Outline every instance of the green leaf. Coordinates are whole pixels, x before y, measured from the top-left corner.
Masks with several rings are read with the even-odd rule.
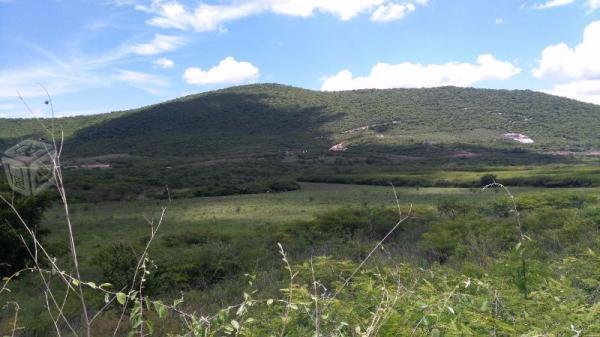
[[[99,288],[104,289],[104,288],[108,288],[112,287],[112,284],[110,283],[103,283],[99,285]]]
[[[239,330],[240,329],[240,325],[239,322],[238,322],[235,320],[231,320],[231,324],[235,330]]]
[[[133,330],[134,329],[137,329],[144,321],[141,319],[136,319],[132,325]]]
[[[145,326],[146,324],[147,330],[149,335],[152,335],[154,331],[154,329],[153,325],[151,321],[145,321]]]
[[[127,298],[126,294],[120,292],[116,294],[116,298],[119,304],[120,303],[121,305],[125,304],[126,298]]]
[[[173,307],[175,307],[180,304],[183,303],[184,299],[183,301],[183,298],[179,298],[179,299],[174,300],[173,305]]]
[[[485,312],[487,310],[488,306],[488,301],[484,301],[481,306],[480,309],[480,311]]]
[[[157,313],[160,319],[166,316],[166,309],[165,305],[162,302],[158,301],[154,301],[153,304]]]

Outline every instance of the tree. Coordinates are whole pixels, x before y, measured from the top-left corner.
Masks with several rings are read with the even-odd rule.
[[[0,276],[8,276],[21,269],[31,265],[31,258],[27,247],[33,248],[33,240],[30,234],[26,230],[18,216],[9,205],[0,200]],[[0,192],[4,198],[12,203],[23,221],[35,232],[39,241],[44,235],[48,234],[48,230],[42,229],[39,224],[44,211],[50,206],[51,198],[49,193],[44,193],[34,196],[28,197],[12,196],[5,181],[0,180]]]
[[[480,177],[480,182],[481,186],[486,186],[496,182],[497,176],[493,174],[485,174]]]

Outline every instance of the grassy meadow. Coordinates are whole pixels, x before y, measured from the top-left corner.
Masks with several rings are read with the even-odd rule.
[[[347,208],[395,207],[396,202],[392,186],[376,186],[318,183],[301,183],[301,190],[287,192],[196,198],[175,199],[170,202],[164,200],[130,201],[126,203],[118,202],[87,203],[75,204],[71,207],[71,218],[77,229],[80,251],[84,258],[107,243],[128,242],[135,238],[143,239],[148,235],[148,224],[146,219],[156,219],[160,214],[161,206],[167,206],[166,220],[159,237],[179,232],[208,229],[235,235],[249,231],[261,226],[272,225],[282,225],[294,222],[312,220],[318,215],[329,211]],[[439,204],[451,200],[458,200],[467,204],[477,204],[491,201],[500,197],[497,191],[483,191],[479,188],[434,188],[396,187],[399,203],[406,210],[412,205],[415,210],[424,211],[434,211]],[[42,225],[51,231],[47,241],[59,245],[66,235],[64,212],[59,205],[46,212]],[[557,194],[570,193],[585,195],[593,195],[600,192],[600,188],[578,189],[574,187],[550,191]],[[525,187],[515,187],[510,190],[519,196],[544,192],[545,188]]]
[[[583,164],[574,165],[564,164],[552,165],[525,165],[477,167],[449,169],[439,168],[424,168],[417,170],[362,170],[346,173],[315,175],[303,177],[302,180],[311,181],[362,184],[373,185],[388,185],[391,181],[398,186],[475,187],[481,186],[481,175],[494,175],[494,180],[508,186],[559,187],[587,187],[600,185],[600,169],[597,165]]]
[[[509,190],[514,194],[527,240],[519,239],[510,202],[504,191],[497,189],[483,191],[479,188],[396,187],[398,200],[404,215],[412,208],[409,219],[396,230],[345,288],[343,282],[398,220],[394,191],[391,186],[300,183],[301,189],[289,192],[162,200],[142,200],[123,202],[78,203],[70,206],[84,279],[109,282],[116,288],[124,286],[135,269],[135,262],[149,236],[148,220],[158,219],[162,205],[168,207],[165,220],[150,249],[151,266],[145,290],[148,296],[170,302],[181,297],[185,300],[176,308],[204,316],[217,313],[214,336],[230,335],[243,323],[238,332],[245,336],[267,336],[282,328],[281,317],[288,315],[286,336],[308,336],[313,334],[315,313],[310,277],[319,278],[321,298],[329,313],[321,319],[322,328],[337,331],[339,336],[361,336],[379,314],[378,332],[382,336],[410,335],[429,336],[489,335],[492,330],[499,335],[569,335],[571,328],[589,331],[588,337],[600,335],[598,295],[600,262],[599,220],[600,188],[566,188],[514,187]],[[45,310],[37,297],[31,295],[36,283],[34,275],[25,275],[4,301],[18,300],[22,311],[20,319],[25,335],[38,336],[50,332],[51,321],[41,318]],[[64,214],[58,204],[46,211],[40,224],[50,232],[43,240],[52,254],[67,265],[69,259]],[[176,312],[160,319],[150,309],[148,316],[156,335],[187,331]],[[117,320],[118,304],[114,304],[96,324],[99,335],[111,335]],[[277,244],[282,243],[290,268],[298,273],[290,282]],[[0,317],[0,331],[9,333],[11,314],[6,309]],[[79,309],[77,301],[71,300],[65,303],[65,315],[76,317]],[[285,300],[290,289],[295,289],[297,298],[291,314]],[[250,307],[243,313],[222,309],[241,301]],[[89,291],[93,306],[100,306],[103,298]],[[523,260],[527,263],[527,277],[520,277]],[[330,293],[340,288],[345,291],[334,299]],[[121,331],[124,335],[131,327],[126,323]],[[528,259],[522,259],[518,249],[523,249]],[[265,305],[266,301],[278,298],[273,304]]]

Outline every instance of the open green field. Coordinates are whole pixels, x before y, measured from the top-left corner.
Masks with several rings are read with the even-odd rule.
[[[516,198],[524,230],[532,241],[527,243],[527,280],[520,279],[520,257],[513,247],[519,241],[510,202],[502,191],[471,188],[432,188],[398,187],[395,191],[404,214],[413,206],[410,219],[393,233],[355,279],[351,288],[331,303],[329,310],[356,326],[364,324],[378,301],[366,295],[381,296],[374,286],[378,278],[399,277],[413,286],[406,290],[408,297],[388,308],[391,316],[385,337],[404,330],[407,334],[422,317],[440,320],[441,325],[423,326],[416,335],[426,336],[448,324],[446,332],[458,329],[469,335],[489,331],[489,314],[503,335],[530,330],[568,332],[571,322],[583,325],[592,332],[600,331],[593,317],[600,313],[595,289],[600,286],[600,260],[591,255],[600,252],[599,227],[600,188],[559,188],[514,187],[510,189]],[[355,266],[399,220],[392,186],[378,186],[311,183],[301,183],[301,189],[288,192],[164,200],[143,200],[124,202],[78,203],[70,206],[83,279],[110,283],[119,290],[135,270],[135,260],[149,237],[148,219],[156,221],[162,207],[167,207],[167,216],[150,249],[151,268],[146,287],[146,295],[170,301],[183,295],[182,310],[207,315],[238,302],[248,287],[248,276],[252,281],[253,295],[260,299],[279,298],[288,283],[277,248],[278,241],[284,246],[294,269],[299,272],[297,288],[301,295],[308,283],[307,259],[317,255],[314,268],[324,287],[336,288]],[[21,322],[27,326],[25,336],[45,335],[51,325],[38,298],[29,295],[36,285],[34,275],[25,275],[2,300],[17,300],[22,308]],[[43,239],[49,252],[65,265],[69,265],[66,227],[62,208],[56,205],[45,212],[41,225],[51,232]],[[262,324],[252,325],[255,337],[269,333],[286,308],[256,309],[253,314]],[[492,296],[500,296],[507,309],[515,313],[546,316],[533,321],[527,316],[498,316],[486,306]],[[101,333],[111,334],[119,307],[113,307],[96,323]],[[181,328],[176,315],[155,322],[158,335]],[[305,336],[309,334],[299,311],[290,325],[291,336]],[[72,298],[65,305],[66,316],[77,317],[79,309],[77,301]],[[472,279],[481,287],[475,292],[455,288]],[[5,311],[0,313],[0,332],[8,329],[11,316]],[[451,305],[470,317],[457,322],[447,307]],[[436,308],[434,312],[413,310],[414,301]],[[575,308],[580,311],[570,320],[556,320]],[[545,312],[560,297],[565,295],[565,304]],[[90,295],[92,305],[100,305],[103,297]],[[345,311],[347,307],[353,308],[353,315]]]
[[[506,166],[448,170],[448,169],[424,167],[418,170],[367,170],[349,173],[341,173],[333,175],[321,175],[305,176],[302,180],[328,182],[366,184],[388,184],[392,182],[399,186],[437,186],[476,187],[481,186],[481,176],[486,175],[493,175],[496,181],[508,186],[560,187],[577,187],[600,186],[600,167],[593,164],[567,165],[555,165]]]
[[[503,191],[468,188],[431,188],[397,187],[396,192],[404,214],[413,206],[411,218],[394,233],[355,279],[349,292],[331,303],[332,324],[343,318],[353,327],[367,324],[381,290],[373,287],[381,277],[406,281],[406,297],[388,308],[390,317],[382,327],[385,336],[410,332],[420,319],[440,320],[439,324],[422,326],[416,335],[429,336],[439,328],[474,335],[497,329],[507,336],[520,331],[557,331],[563,336],[572,322],[595,333],[600,329],[593,317],[600,314],[596,292],[600,288],[599,259],[594,259],[599,248],[600,188],[560,188],[515,187],[510,190],[515,196],[525,231],[533,242],[521,241],[527,248],[527,279],[519,278],[521,261],[513,246],[519,241],[509,201]],[[307,259],[318,255],[314,267],[324,287],[338,288],[343,278],[392,227],[397,220],[395,197],[391,186],[301,183],[301,189],[288,192],[164,200],[142,200],[122,202],[81,203],[70,206],[84,279],[107,282],[121,288],[135,269],[132,263],[149,237],[148,219],[156,221],[163,206],[168,208],[166,218],[149,251],[152,264],[145,291],[151,296],[168,300],[184,296],[183,310],[205,315],[239,302],[248,288],[247,275],[251,275],[258,303],[266,298],[278,298],[287,285],[285,272],[277,250],[277,241],[284,245],[294,269],[299,273],[297,286],[301,296],[307,283]],[[26,275],[5,300],[18,300],[23,310],[21,321],[27,324],[28,335],[45,335],[52,324],[45,318],[39,299],[28,295],[35,284],[35,278]],[[56,204],[44,214],[42,226],[51,232],[44,240],[50,252],[68,266],[67,236],[62,209]],[[268,324],[254,324],[247,327],[260,336],[271,333],[273,317],[281,316],[286,309],[256,309],[252,316]],[[307,336],[310,324],[299,311],[292,320],[290,336]],[[175,315],[156,323],[157,334],[162,335],[182,328]],[[112,308],[97,324],[97,331],[111,335],[117,308]],[[499,316],[487,306],[499,295],[507,313]],[[78,303],[72,300],[66,304],[66,315],[78,315]],[[459,286],[472,280],[478,284],[478,290],[461,290]],[[448,307],[464,311],[464,317],[454,318]],[[548,312],[547,308],[563,298],[566,303]],[[7,316],[0,320],[0,331],[8,329]],[[433,311],[414,308],[414,303],[431,307]],[[101,297],[96,299],[90,294],[93,303],[101,303]],[[352,307],[353,314],[346,312],[345,307]],[[512,324],[517,313],[519,323]]]
[[[221,197],[191,198],[158,201],[154,200],[121,202],[106,202],[94,204],[72,204],[71,209],[71,217],[77,233],[80,255],[85,261],[109,243],[138,241],[148,237],[149,229],[147,219],[157,219],[163,206],[168,207],[164,224],[157,239],[174,234],[208,230],[212,232],[227,233],[236,236],[253,234],[257,227],[270,225],[280,226],[295,222],[312,220],[317,215],[334,210],[348,208],[381,207],[396,207],[392,186],[375,186],[311,183],[301,183],[301,189],[289,192],[225,196]],[[455,188],[424,188],[401,187],[396,188],[401,206],[407,210],[412,203],[417,210],[433,210],[440,201],[458,198],[467,202],[489,200],[498,196],[491,192],[485,193],[475,189]],[[51,231],[48,239],[49,244],[59,247],[64,245],[66,234],[64,211],[57,205],[45,214],[43,226]],[[517,188],[518,191],[541,191],[535,188]]]
[[[78,236],[80,249],[84,258],[108,242],[128,242],[135,238],[145,238],[148,233],[148,224],[146,219],[157,219],[163,206],[167,206],[167,214],[159,237],[182,231],[208,228],[214,231],[231,232],[242,232],[264,225],[283,225],[291,222],[314,219],[316,215],[329,211],[346,208],[377,207],[395,207],[396,203],[392,186],[351,185],[318,183],[301,183],[301,189],[289,192],[199,198],[177,199],[170,202],[151,200],[147,201],[111,202],[92,204],[75,204],[71,206],[71,214]],[[469,188],[428,188],[396,187],[399,201],[402,208],[408,210],[411,204],[417,211],[433,211],[442,201],[457,200],[469,204],[480,204],[498,199],[500,195],[493,191]],[[43,225],[51,231],[49,242],[63,242],[66,234],[63,210],[57,206],[46,213]],[[565,188],[558,190],[551,190],[552,193],[571,193],[585,195],[600,194],[600,188]],[[510,190],[519,196],[546,192],[545,188],[517,187]]]

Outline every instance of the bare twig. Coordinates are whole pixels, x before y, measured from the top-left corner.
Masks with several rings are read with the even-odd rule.
[[[390,236],[396,231],[398,227],[410,217],[412,210],[413,205],[411,203],[409,210],[405,216],[402,216],[401,210],[398,197],[394,186],[392,184],[392,188],[394,192],[395,199],[399,214],[400,218],[399,220],[387,234],[377,243],[351,274],[345,281],[342,286],[338,288],[332,297],[334,300],[340,293],[349,283],[353,278],[366,263],[370,258],[382,245],[387,239]]]

